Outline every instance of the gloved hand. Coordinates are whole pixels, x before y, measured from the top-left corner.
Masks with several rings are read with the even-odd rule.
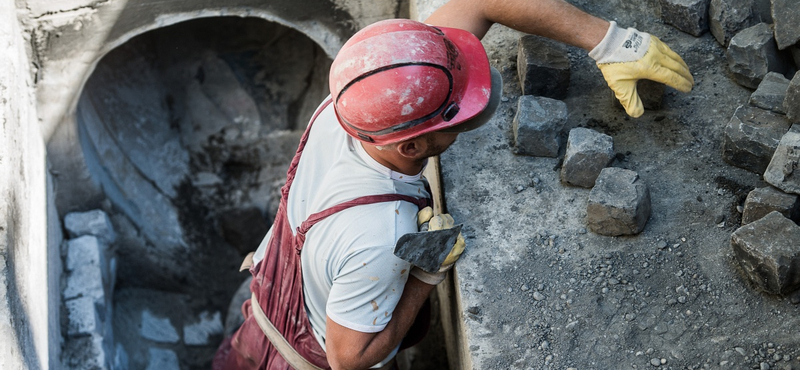
[[[632,28],[622,29],[616,23],[612,21],[604,38],[589,54],[596,62],[609,86],[614,91],[615,95],[630,116],[635,117],[641,116],[645,110],[638,95],[636,84],[639,79],[646,79],[665,84],[682,92],[690,92],[695,82],[686,64],[681,57],[656,37]]]
[[[411,269],[410,274],[421,281],[431,285],[436,285],[440,283],[445,279],[447,271],[451,269],[465,249],[465,239],[460,232],[455,243],[437,273],[429,273],[415,266]],[[421,231],[433,231],[453,228],[455,225],[454,219],[448,214],[441,214],[433,217],[433,211],[431,207],[426,207],[418,212],[418,225]]]

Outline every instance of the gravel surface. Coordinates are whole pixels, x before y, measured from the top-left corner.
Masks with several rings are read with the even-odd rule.
[[[565,131],[574,127],[588,127],[612,136],[617,154],[612,166],[635,170],[650,188],[653,212],[642,234],[630,237],[604,237],[587,231],[585,221],[589,189],[564,186],[557,178],[561,159],[514,156],[511,128],[519,94],[515,63],[519,33],[496,25],[484,41],[492,64],[502,72],[505,81],[503,102],[494,120],[480,129],[463,135],[442,157],[447,208],[456,219],[464,222],[468,248],[457,267],[474,369],[615,369],[628,368],[699,369],[800,369],[800,308],[788,298],[766,295],[754,290],[738,271],[730,244],[730,235],[739,226],[743,201],[750,190],[765,185],[760,176],[724,163],[721,156],[722,130],[738,106],[747,103],[751,91],[737,85],[729,78],[723,50],[710,34],[695,38],[661,22],[656,1],[639,2],[615,0],[607,2],[573,2],[591,12],[655,34],[683,56],[697,81],[693,92],[686,94],[667,88],[662,109],[633,120],[612,105],[611,96],[597,68],[583,50],[571,48],[572,78],[567,102],[569,117]]]

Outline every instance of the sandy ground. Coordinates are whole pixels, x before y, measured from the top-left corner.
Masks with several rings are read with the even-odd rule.
[[[572,76],[569,95],[565,100],[569,110],[568,128],[588,127],[612,136],[618,155],[612,166],[635,170],[650,188],[653,210],[645,231],[634,237],[605,237],[588,232],[585,223],[588,189],[563,186],[558,179],[559,159],[515,156],[511,127],[521,89],[515,75],[518,33],[496,25],[484,41],[492,63],[505,76],[504,100],[494,120],[481,129],[465,134],[442,157],[448,211],[464,224],[469,246],[458,267],[471,353],[476,369],[620,369],[658,367],[670,369],[800,369],[800,308],[785,298],[769,296],[754,290],[737,270],[729,239],[742,218],[737,209],[751,188],[765,186],[759,175],[725,164],[721,158],[722,130],[738,106],[746,103],[751,91],[733,83],[728,74],[724,51],[708,32],[697,39],[661,22],[656,1],[637,2],[614,0],[606,2],[575,2],[587,11],[655,34],[683,56],[693,72],[697,86],[687,95],[667,88],[662,109],[632,120],[611,104],[610,94],[598,70],[582,50],[570,48]]]

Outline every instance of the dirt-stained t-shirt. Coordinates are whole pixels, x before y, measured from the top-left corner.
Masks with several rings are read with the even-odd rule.
[[[418,207],[408,202],[395,201],[353,207],[333,215],[315,225],[307,234],[301,258],[306,306],[312,327],[319,342],[325,348],[326,315],[340,325],[360,332],[373,333],[382,331],[389,321],[402,293],[411,266],[392,254],[397,240],[404,234],[417,231],[416,218]],[[331,104],[319,116],[312,127],[307,144],[299,162],[295,179],[289,194],[287,211],[290,224],[294,230],[312,214],[361,196],[397,193],[417,197],[429,197],[420,174],[410,176],[392,171],[371,158],[358,141],[348,136],[339,125]],[[263,257],[266,243],[262,242],[254,260],[258,263]]]

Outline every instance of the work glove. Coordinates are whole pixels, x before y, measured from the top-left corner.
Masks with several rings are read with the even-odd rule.
[[[411,269],[410,274],[426,284],[435,285],[439,284],[445,279],[447,271],[450,270],[463,252],[466,246],[464,236],[460,232],[455,243],[439,269],[438,273],[429,273],[415,266]],[[454,219],[448,214],[442,214],[433,216],[433,211],[431,207],[424,207],[418,214],[418,225],[420,231],[433,231],[453,228],[455,225]]]
[[[612,21],[604,38],[589,54],[596,62],[609,86],[614,91],[615,95],[630,116],[638,117],[643,114],[644,108],[637,92],[637,81],[642,78],[665,84],[682,92],[690,92],[695,82],[686,64],[681,57],[656,37],[633,28],[623,29],[617,26],[616,22]]]

